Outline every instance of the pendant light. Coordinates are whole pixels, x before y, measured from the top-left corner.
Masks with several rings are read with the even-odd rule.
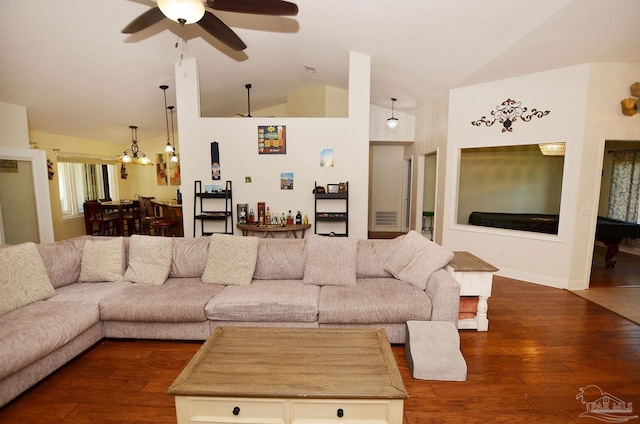
[[[392,104],[392,117],[387,119],[387,124],[389,128],[392,132],[394,131],[398,124],[398,119],[394,117],[394,103],[398,100],[395,98],[391,98]]]
[[[122,156],[119,157],[118,160],[124,163],[140,164],[143,165],[152,164],[149,158],[147,158],[145,153],[139,149],[137,142],[137,126],[129,126],[132,134],[131,147],[125,150]]]
[[[168,109],[166,95],[166,90],[168,89],[168,85],[160,85],[159,88],[163,90],[164,98],[164,107],[166,127],[166,141],[165,152],[170,153],[174,152],[174,148],[170,141],[169,126],[168,115],[167,111]],[[170,107],[173,108],[173,106]]]
[[[173,111],[175,107],[173,106],[169,106],[168,108],[170,111],[171,126],[172,148],[171,153],[172,151],[172,157],[170,158],[170,162],[176,163],[178,162],[178,158],[175,152],[175,137],[174,126]]]

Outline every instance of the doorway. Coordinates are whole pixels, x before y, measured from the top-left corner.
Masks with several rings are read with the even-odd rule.
[[[22,160],[13,160],[1,159],[0,165],[0,244],[18,244],[28,242],[39,243],[38,225],[31,162]]]
[[[54,242],[54,236],[49,189],[47,161],[45,152],[41,150],[0,147],[0,160],[5,172],[0,172],[0,209],[2,223],[0,223],[2,243],[11,244],[21,243],[30,241],[38,243],[50,243]]]
[[[607,269],[604,258],[607,248],[600,242],[596,242],[594,246],[589,284],[589,288],[602,287],[618,287],[639,286],[640,282],[637,277],[640,273],[640,240],[624,239],[620,245],[619,251],[616,255],[616,264],[614,269]],[[615,191],[616,183],[612,184],[614,156],[616,152],[640,150],[640,141],[606,140],[603,158],[602,174],[598,209],[597,216],[609,217],[609,204],[612,197],[612,186]],[[640,196],[639,190],[635,189],[635,196]],[[640,220],[637,216],[630,219]],[[630,174],[623,178],[632,178]]]

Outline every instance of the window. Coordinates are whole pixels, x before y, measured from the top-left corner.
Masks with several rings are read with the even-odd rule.
[[[86,200],[95,200],[109,198],[117,199],[117,189],[116,170],[114,164],[80,162],[69,159],[59,158],[58,167],[59,187],[61,207],[63,218],[68,218],[84,214],[83,205]]]

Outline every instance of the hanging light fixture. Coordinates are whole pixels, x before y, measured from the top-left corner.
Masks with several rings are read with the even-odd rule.
[[[167,106],[166,91],[169,87],[166,85],[160,85],[159,88],[163,90],[164,98],[164,107],[166,126],[166,141],[165,152],[170,153],[170,152],[174,152],[174,148],[170,141],[168,115],[167,110],[170,108]],[[173,108],[173,106],[169,107]]]
[[[205,8],[203,2],[200,0],[158,0],[157,5],[164,15],[170,19],[181,24],[182,25],[195,23],[202,19],[205,13]]]
[[[398,100],[395,98],[391,98],[392,102],[392,117],[387,119],[387,124],[389,128],[392,132],[394,131],[398,124],[398,119],[394,117],[394,103]]]
[[[545,143],[539,144],[539,148],[542,154],[548,156],[564,156],[566,151],[566,142],[553,142],[551,143]]]
[[[132,133],[132,142],[131,147],[125,150],[122,156],[119,157],[118,160],[124,163],[140,164],[143,165],[152,164],[149,158],[147,158],[145,153],[139,149],[137,142],[137,126],[130,125],[129,127]]]
[[[174,128],[173,111],[175,107],[173,106],[169,106],[168,109],[170,110],[171,128],[172,146],[171,153],[172,151],[172,156],[170,159],[171,162],[176,163],[178,162],[178,158],[175,152],[175,135]]]

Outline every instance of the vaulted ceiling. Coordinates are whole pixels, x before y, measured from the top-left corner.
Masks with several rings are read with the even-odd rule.
[[[31,130],[83,138],[126,143],[130,136],[128,125],[139,125],[139,139],[157,137],[165,132],[163,97],[160,84],[168,84],[169,104],[175,104],[174,63],[183,58],[197,57],[200,72],[202,112],[204,116],[233,116],[247,111],[245,83],[252,83],[252,111],[284,102],[286,94],[304,85],[329,85],[347,89],[349,51],[357,51],[371,56],[371,103],[390,108],[390,97],[397,97],[396,110],[411,113],[445,94],[452,88],[589,62],[640,62],[640,0],[321,0],[291,0],[299,6],[299,16],[285,18],[216,12],[249,47],[241,53],[232,51],[194,24],[182,27],[166,19],[134,35],[121,34],[121,30],[136,17],[156,4],[149,0],[1,0],[0,5],[0,101],[26,106]],[[306,72],[305,66],[315,67],[316,73]]]

